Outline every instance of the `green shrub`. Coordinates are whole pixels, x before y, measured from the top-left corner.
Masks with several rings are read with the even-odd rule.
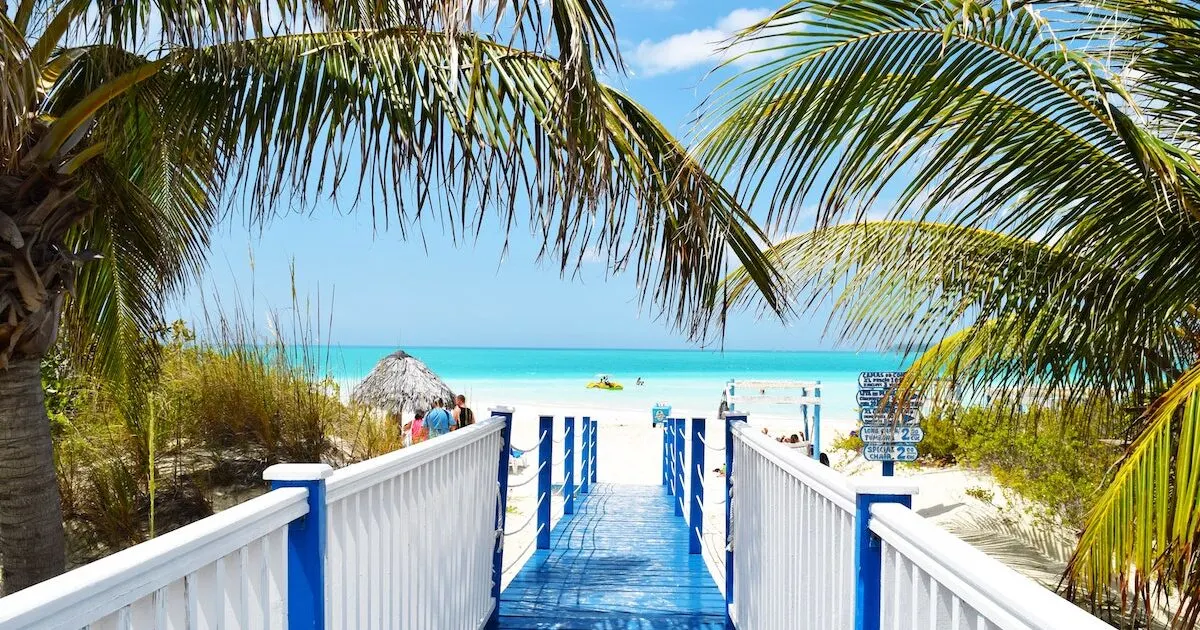
[[[1077,527],[1081,525],[1103,484],[1106,472],[1120,456],[1120,451],[1102,441],[1110,427],[1120,426],[1114,408],[1098,407],[1062,409],[1047,407],[1014,412],[1004,412],[978,407],[945,407],[935,410],[921,420],[925,435],[920,445],[923,461],[940,464],[955,463],[986,469],[1003,486],[1036,505],[1036,517]]]
[[[831,442],[829,448],[832,451],[840,451],[857,452],[861,451],[863,444],[862,440],[856,435],[843,435],[837,434]]]

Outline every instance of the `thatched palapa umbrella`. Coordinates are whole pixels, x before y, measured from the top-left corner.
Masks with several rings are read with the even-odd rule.
[[[421,361],[401,350],[382,359],[365,379],[356,386],[352,394],[352,401],[398,415],[404,412],[412,412],[418,409],[427,410],[438,400],[449,401],[453,396],[452,391],[440,378]]]

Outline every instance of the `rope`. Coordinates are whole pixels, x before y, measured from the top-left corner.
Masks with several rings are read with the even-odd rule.
[[[510,530],[505,530],[504,533],[505,536],[511,535],[521,531],[530,524],[537,515],[537,511],[536,507],[540,506],[541,502],[539,499],[538,504],[524,523],[518,527],[514,529]]]
[[[700,435],[699,438],[700,442],[708,449],[718,452],[723,452],[726,448],[724,445],[718,448],[709,444],[708,443],[703,435]]]
[[[514,449],[518,450],[524,452],[522,453],[530,452],[538,448],[542,443],[545,439],[549,432],[543,431],[538,441],[532,446],[528,448],[522,448],[515,445],[516,444],[511,445]]]
[[[508,486],[509,490],[523,486],[537,480],[539,474],[546,465],[546,462],[541,462],[536,472],[524,480],[518,483],[512,484],[511,482]]]
[[[522,551],[518,553],[511,563],[507,564],[502,570],[503,574],[507,572],[512,568],[517,565],[520,561],[524,559],[525,555],[537,542],[537,535],[539,535],[545,527],[544,523],[539,528],[533,539],[529,543]]]

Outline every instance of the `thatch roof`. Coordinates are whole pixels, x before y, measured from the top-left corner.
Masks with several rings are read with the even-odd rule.
[[[351,398],[354,402],[392,413],[412,412],[418,409],[427,410],[438,400],[447,401],[453,397],[452,391],[439,377],[422,362],[403,351],[397,351],[381,360],[367,377],[354,388]]]

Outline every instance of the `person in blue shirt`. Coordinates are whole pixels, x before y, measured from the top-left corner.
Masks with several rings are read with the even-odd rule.
[[[428,432],[428,437],[433,438],[448,433],[453,422],[450,412],[443,407],[443,401],[437,400],[432,409],[427,412],[424,419],[424,425]]]

